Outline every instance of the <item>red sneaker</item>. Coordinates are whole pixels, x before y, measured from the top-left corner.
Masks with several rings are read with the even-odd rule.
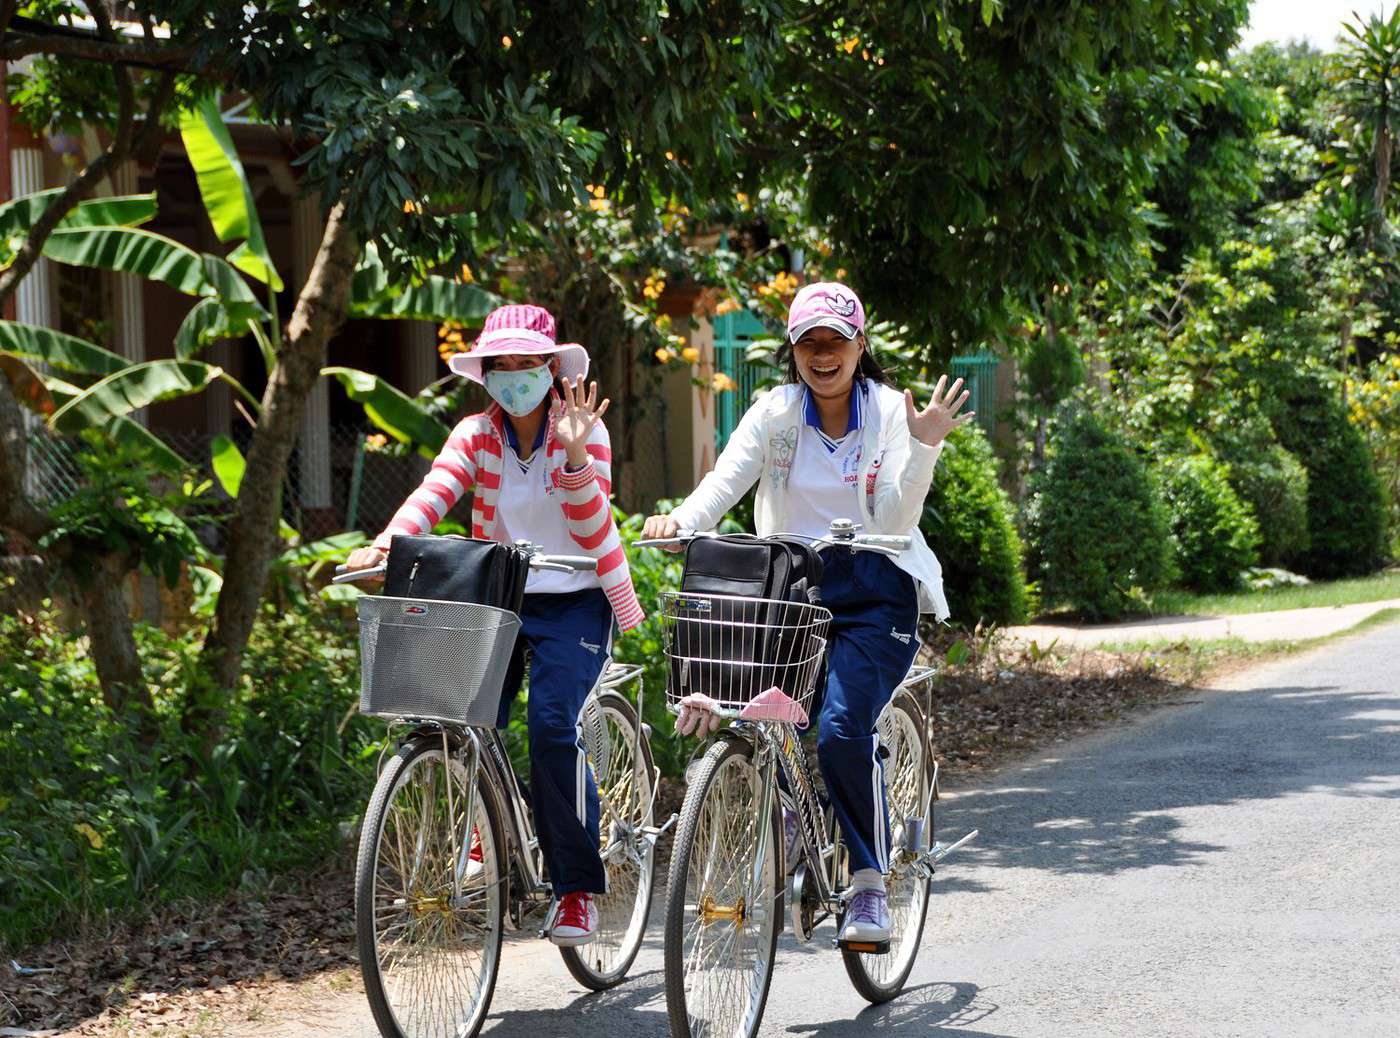
[[[571,947],[589,943],[595,938],[598,924],[598,912],[591,893],[573,892],[563,896],[559,902],[549,934],[549,939],[557,945]]]

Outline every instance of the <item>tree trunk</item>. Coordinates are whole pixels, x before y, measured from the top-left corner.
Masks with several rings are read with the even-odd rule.
[[[186,727],[203,735],[207,743],[216,742],[224,714],[223,704],[237,684],[243,654],[258,611],[277,537],[280,491],[300,429],[306,401],[324,363],[327,341],[346,317],[352,276],[359,254],[359,238],[345,220],[344,202],[333,209],[313,266],[299,297],[264,396],[229,528],[223,585],[212,626],[203,647],[202,660],[214,683],[211,702],[193,703]]]
[[[121,712],[133,704],[143,709],[146,725],[154,715],[154,705],[144,678],[134,639],[129,607],[124,590],[131,567],[121,557],[110,555],[100,560],[93,583],[80,590],[80,601],[85,612],[91,653],[103,690],[105,703],[114,711]]]

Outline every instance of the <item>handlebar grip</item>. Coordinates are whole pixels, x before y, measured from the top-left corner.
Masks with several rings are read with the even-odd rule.
[[[349,570],[343,565],[338,565],[332,578],[332,582],[337,584],[346,583],[372,578],[384,574],[387,569],[387,564],[381,564],[374,567],[355,570]]]
[[[875,535],[859,535],[855,538],[857,543],[896,548],[902,550],[909,548],[912,542],[912,538],[905,535]]]
[[[598,562],[594,557],[542,554],[531,558],[531,565],[540,567],[551,566],[557,566],[577,571],[596,571]]]

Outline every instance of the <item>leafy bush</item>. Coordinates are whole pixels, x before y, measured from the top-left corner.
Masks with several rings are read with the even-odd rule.
[[[1258,562],[1259,529],[1253,515],[1230,486],[1225,467],[1207,454],[1186,457],[1168,458],[1161,463],[1162,486],[1170,518],[1175,559],[1181,582],[1187,587],[1199,591],[1227,591],[1239,588],[1244,572]]]
[[[1027,537],[1032,547],[1032,572],[1038,579],[1045,606],[1065,605],[1089,619],[1114,619],[1144,605],[1143,595],[1166,584],[1170,575],[1170,528],[1162,502],[1141,460],[1121,437],[1111,433],[1089,414],[1081,411],[1059,424],[1054,451],[1042,472],[1033,478],[1026,516]]]
[[[998,482],[998,462],[982,430],[970,424],[952,433],[937,467],[921,525],[942,566],[946,594],[954,618],[970,625],[982,620],[1005,624],[1025,622],[1028,607],[1023,545],[1014,524],[1011,502]]]
[[[342,609],[312,602],[305,610],[276,616],[266,611],[250,640],[244,693],[230,706],[227,736],[208,757],[179,724],[195,672],[199,634],[170,635],[140,624],[135,631],[158,713],[156,741],[148,746],[133,739],[136,724],[105,707],[85,643],[65,633],[58,613],[0,616],[0,811],[0,944],[13,947],[63,931],[81,920],[227,890],[264,873],[315,864],[339,846],[369,797],[383,726],[357,716],[358,666],[353,617]]]
[[[1305,555],[1309,544],[1307,509],[1309,479],[1306,468],[1293,454],[1275,441],[1248,445],[1228,445],[1220,453],[1228,465],[1227,477],[1236,494],[1252,510],[1260,533],[1259,555],[1261,563],[1267,566],[1293,566]]]
[[[1301,385],[1274,420],[1274,427],[1282,444],[1297,456],[1309,473],[1307,508],[1309,545],[1298,566],[1308,576],[1327,579],[1361,575],[1377,570],[1386,555],[1386,518],[1380,483],[1376,475],[1372,454],[1361,432],[1352,424],[1333,390],[1319,383]]]

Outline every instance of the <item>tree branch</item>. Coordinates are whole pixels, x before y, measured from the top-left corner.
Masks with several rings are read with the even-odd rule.
[[[130,154],[132,149],[135,108],[134,88],[128,71],[119,65],[115,70],[119,114],[111,142],[101,155],[88,164],[80,175],[49,203],[40,217],[30,228],[12,263],[0,276],[0,308],[12,297],[21,282],[42,255],[43,247],[58,224],[79,202],[88,198],[103,179]],[[147,115],[147,123],[142,132],[143,142],[154,125],[158,131],[160,110],[173,97],[174,75],[169,73],[159,87]],[[99,32],[104,39],[115,40],[116,35],[103,4],[94,4],[90,7]]]
[[[90,37],[56,36],[27,33],[15,33],[0,48],[0,58],[14,60],[37,53],[112,64],[117,63],[161,71],[166,70],[209,76],[209,70],[193,66],[194,48],[180,45],[159,45],[102,40]]]

